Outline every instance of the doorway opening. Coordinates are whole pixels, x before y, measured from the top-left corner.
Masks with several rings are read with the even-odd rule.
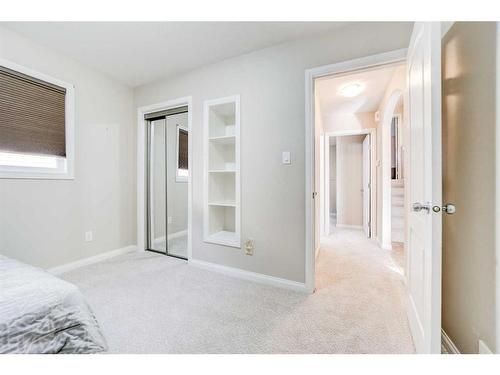
[[[401,95],[406,89],[406,63],[401,59],[358,69],[322,75],[313,79],[314,109],[315,169],[314,180],[319,199],[314,200],[315,228],[315,277],[313,281],[316,292],[335,293],[337,304],[347,311],[359,314],[359,327],[369,321],[366,332],[390,318],[392,332],[400,332],[394,339],[412,348],[410,328],[406,316],[405,285],[405,263],[404,246],[392,247],[392,177],[402,176],[404,172],[400,155],[404,137],[404,103]]]
[[[398,50],[306,70],[305,81],[306,124],[305,128],[306,150],[305,196],[306,264],[305,270],[306,288],[311,293],[323,285],[318,285],[317,268],[322,266],[318,259],[321,229],[321,197],[317,195],[321,188],[321,142],[323,138],[325,117],[321,115],[322,108],[316,93],[321,77],[339,77],[395,65],[405,64],[398,80],[391,79],[382,98],[382,109],[374,112],[377,132],[376,184],[371,187],[377,190],[376,216],[375,235],[378,247],[364,248],[367,256],[383,251],[392,251],[391,232],[391,124],[397,102],[405,91],[403,118],[403,134],[403,155],[402,159],[406,193],[404,215],[408,227],[403,249],[409,254],[404,262],[406,269],[401,281],[405,286],[397,298],[406,297],[407,301],[402,308],[406,312],[416,351],[420,353],[439,353],[441,348],[441,251],[442,219],[440,215],[442,207],[441,132],[441,46],[442,36],[441,23],[418,22],[414,25],[408,50]],[[359,97],[366,87],[362,82],[349,82],[342,91],[352,98]],[[365,245],[355,244],[343,260],[352,260],[352,255],[359,259],[359,255],[354,253]],[[344,275],[337,274],[326,278],[327,285],[335,285]],[[342,259],[334,256],[332,262],[340,271],[344,270]],[[359,267],[353,267],[351,275],[367,276]],[[390,275],[395,276],[400,269],[391,263],[384,268],[396,271]],[[370,301],[387,301],[387,294],[379,299],[370,295]],[[349,250],[344,244],[334,244],[337,250],[343,248]],[[348,303],[352,300],[352,294],[344,290],[351,297],[343,302]],[[367,100],[360,100],[357,105],[362,106]],[[352,290],[352,282],[360,278],[347,283]],[[359,127],[355,120],[353,127]],[[374,285],[367,283],[369,289]],[[396,82],[402,83],[399,88]]]
[[[404,161],[405,152],[404,139],[404,128],[403,124],[404,112],[403,95],[401,94],[398,98],[391,117],[390,131],[391,139],[390,143],[391,155],[391,235],[392,249],[403,249],[406,235],[405,204],[406,199],[404,173],[405,168]]]
[[[344,228],[362,230],[367,239],[372,237],[372,215],[375,215],[375,205],[371,206],[376,197],[371,188],[372,184],[372,161],[375,155],[375,148],[370,145],[375,138],[375,132],[370,128],[357,131],[337,133],[331,132],[324,134],[324,152],[323,173],[324,177],[323,200],[320,205],[324,211],[322,237],[333,235],[337,229]]]

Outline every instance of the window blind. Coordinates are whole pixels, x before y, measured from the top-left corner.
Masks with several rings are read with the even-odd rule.
[[[4,67],[0,66],[0,151],[59,156],[66,156],[65,133],[65,105],[66,89]]]
[[[179,143],[178,147],[179,151],[178,160],[178,169],[188,169],[188,131],[187,131],[183,129],[179,129]]]

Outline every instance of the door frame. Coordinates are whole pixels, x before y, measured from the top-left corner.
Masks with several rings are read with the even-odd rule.
[[[147,151],[146,143],[147,139],[146,133],[147,129],[147,120],[144,119],[145,114],[171,109],[183,106],[188,106],[188,124],[187,128],[189,132],[188,143],[188,159],[190,163],[189,173],[187,182],[188,186],[188,224],[187,247],[187,260],[192,260],[192,182],[193,168],[192,113],[193,108],[192,101],[192,96],[187,96],[137,108],[137,209],[137,249],[145,252],[147,248],[146,239],[147,205],[146,199],[147,197],[146,187],[147,169],[146,165]]]
[[[367,238],[373,238],[373,226],[376,221],[377,216],[376,213],[376,190],[377,184],[372,182],[376,181],[376,168],[374,168],[376,164],[376,140],[377,128],[365,128],[363,129],[348,130],[342,131],[328,132],[324,133],[324,146],[325,150],[324,155],[325,160],[323,162],[325,170],[324,175],[324,195],[322,211],[324,212],[324,226],[326,234],[329,234],[330,218],[327,214],[330,203],[329,195],[330,189],[330,179],[329,160],[326,160],[327,156],[329,157],[329,148],[326,152],[327,145],[329,147],[330,137],[352,136],[359,135],[369,135],[370,157],[370,236]]]
[[[314,245],[315,237],[315,210],[313,198],[315,173],[315,134],[314,123],[315,117],[314,100],[315,96],[314,87],[314,80],[321,77],[335,74],[346,73],[388,65],[394,63],[400,63],[406,61],[407,48],[392,51],[341,62],[305,70],[305,279],[306,289],[309,293],[313,293],[315,288],[315,249]]]

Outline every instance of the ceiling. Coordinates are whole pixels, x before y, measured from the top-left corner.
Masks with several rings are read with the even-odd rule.
[[[176,75],[202,66],[309,35],[326,32],[344,26],[346,22],[2,22],[1,25],[35,41],[92,67],[127,85],[134,87],[162,78]]]
[[[378,109],[387,87],[394,73],[396,65],[389,66],[338,76],[329,76],[318,79],[315,83],[316,91],[321,111],[323,118],[333,115],[340,114],[351,114],[367,112],[371,112]],[[351,83],[359,83],[365,86],[364,92],[355,97],[348,97],[342,96],[339,92],[341,88]]]

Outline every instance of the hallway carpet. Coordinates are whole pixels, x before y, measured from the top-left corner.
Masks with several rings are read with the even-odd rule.
[[[241,280],[187,265],[184,261],[150,253],[131,253],[66,273],[63,278],[77,285],[87,298],[94,311],[108,341],[110,352],[117,353],[410,353],[414,351],[403,305],[403,281],[400,269],[391,257],[391,253],[383,250],[364,238],[360,231],[342,230],[325,240],[318,258],[317,291],[313,296]]]

